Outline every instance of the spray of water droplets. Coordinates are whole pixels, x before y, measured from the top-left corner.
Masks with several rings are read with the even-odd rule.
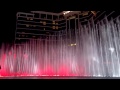
[[[42,39],[36,40],[32,40],[28,41],[22,45],[20,46],[14,46],[9,50],[2,45],[2,47],[0,51],[0,63],[1,67],[0,74],[2,76],[23,76],[21,75],[29,76],[33,75],[34,77],[35,75],[42,76],[48,76],[46,75],[53,76],[95,76],[102,77],[107,76],[116,77],[120,77],[120,21],[119,17],[115,20],[111,19],[109,22],[106,18],[96,24],[93,23],[93,20],[86,25],[80,25],[80,28],[75,30],[67,30],[64,36],[60,33],[65,31],[58,32],[57,37],[54,37],[54,35],[49,36],[47,39],[43,40]]]

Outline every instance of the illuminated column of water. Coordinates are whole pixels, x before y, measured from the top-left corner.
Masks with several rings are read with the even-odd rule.
[[[120,54],[120,38],[119,40],[120,36],[120,15],[116,20],[116,26],[118,33],[118,50]],[[118,62],[118,75],[120,78],[120,55],[118,54],[119,61]]]
[[[49,60],[48,65],[52,67],[52,63],[53,55],[53,46],[54,48],[53,43],[53,35],[51,35],[50,38],[49,45],[48,43],[49,47],[49,57],[51,57],[47,60]],[[49,68],[50,68],[50,67],[49,66]]]
[[[98,64],[96,64],[98,68],[98,76],[105,76],[104,64],[102,54],[102,49],[100,48],[102,48],[101,44],[101,40],[99,31],[100,27],[99,29],[100,23],[99,23],[95,25],[95,30],[96,34],[95,32],[96,36],[95,38],[96,42],[97,56],[96,63]]]
[[[53,66],[55,74],[56,74],[55,70],[56,71],[55,67],[54,63],[55,65],[55,58],[57,54],[56,53],[56,31],[53,37],[52,36],[53,40],[53,59],[52,63],[53,61],[52,66]]]
[[[110,51],[110,56],[112,64],[112,76],[116,76],[115,72],[116,70],[115,66],[118,66],[116,65],[115,64],[117,59],[116,58],[116,52],[117,54],[116,50],[117,52],[116,48],[117,50],[115,43],[116,45],[115,40],[116,42],[116,36],[114,35],[116,31],[113,27],[114,27],[114,23],[111,22],[113,22],[111,18],[111,21],[107,24],[109,28],[110,32],[109,30],[110,33],[108,34],[109,36],[110,41],[109,44],[110,42],[109,46],[110,44],[109,49],[111,52]],[[112,50],[113,47],[113,51],[110,50]]]
[[[98,25],[99,27],[99,31],[100,45],[100,55],[98,55],[102,57],[100,59],[102,62],[102,64],[104,76],[106,76],[108,71],[108,70],[107,66],[108,68],[107,64],[108,66],[106,59],[105,60],[106,54],[104,53],[105,51],[104,45],[106,44],[104,44],[105,40],[104,39],[106,35],[104,35],[105,33],[102,33],[106,31],[103,29],[104,25],[103,27],[101,21]],[[105,31],[100,31],[103,30]],[[103,35],[102,35],[102,34],[103,34]]]
[[[113,58],[111,50],[113,47],[114,49],[112,37],[111,26],[110,26],[108,21],[106,17],[105,19],[106,21],[106,25],[107,29],[106,27],[107,41],[108,39],[106,50],[107,48],[106,52],[108,53],[108,57],[107,58],[109,61],[111,67],[108,68],[110,69],[109,74],[110,76],[114,76],[113,75],[115,71]],[[109,52],[109,50],[110,50],[110,51]]]
[[[59,32],[58,35],[59,33],[58,42],[58,48],[59,54],[58,52],[59,57],[58,60],[59,66],[58,64],[59,68],[61,64],[61,41],[60,30]]]
[[[58,47],[59,55],[58,53],[59,56],[58,61],[58,65],[60,68],[61,62],[61,40],[60,36],[61,38],[60,34],[60,30],[58,34],[59,34],[58,37],[59,35],[58,40]]]
[[[119,51],[119,47],[118,49],[119,45],[119,41],[118,41],[120,37],[118,35],[119,32],[117,31],[116,24],[115,25],[113,20],[112,18],[109,25],[111,26],[112,39],[113,45],[114,47],[112,52],[111,53],[113,59],[114,71],[113,76],[119,76],[118,72],[120,72],[118,70],[119,66],[118,68],[119,64],[119,57],[118,57],[120,52]]]
[[[38,39],[37,44],[37,50],[36,54],[37,52],[38,65],[38,74],[41,74],[41,70],[43,69],[44,64],[43,59],[44,61],[43,55],[44,57],[43,52],[44,54],[43,49],[43,41],[40,39]]]
[[[97,74],[97,76],[101,76],[101,67],[100,69],[101,64],[101,60],[98,59],[100,59],[99,56],[98,51],[99,53],[98,40],[99,42],[98,31],[95,24],[94,25],[93,17],[92,19],[93,30],[94,36],[94,45],[93,49],[94,47],[94,52],[95,58],[93,58],[93,60],[95,68],[95,74]]]
[[[22,67],[23,73],[27,73],[26,70],[26,63],[28,62],[29,52],[29,46],[28,41],[24,44],[24,48],[22,48],[24,53],[22,54],[24,54],[23,57],[24,60],[22,60]]]
[[[55,51],[55,35],[52,35],[52,45],[51,43],[52,47],[51,50],[52,48],[52,52],[51,65],[53,69],[54,66],[54,58],[56,54],[55,53],[56,49]]]
[[[57,70],[55,60],[57,60],[57,55],[58,57],[57,50],[57,34],[55,32],[54,41],[54,52],[55,56],[54,54],[54,59],[53,63],[55,74],[58,72],[56,72]]]
[[[75,56],[73,61],[74,63],[73,63],[75,76],[76,74],[78,77],[79,73],[79,64],[81,63],[80,60],[81,62],[83,58],[80,56],[82,56],[81,53],[81,46],[79,41],[80,39],[80,31],[79,27],[80,29],[79,20],[79,16],[78,14],[78,19],[75,19],[75,45],[76,43],[75,50]],[[86,64],[83,64],[83,68],[84,66]],[[78,20],[78,21],[77,22],[77,20]],[[78,26],[78,27],[77,28],[77,26]],[[74,61],[75,61],[76,62],[74,62]]]
[[[57,55],[56,59],[55,63],[56,61],[56,66],[57,70],[59,70],[59,66],[60,62],[59,61],[60,57],[59,52],[60,52],[59,48],[60,50],[59,43],[59,31],[57,34],[57,43],[56,41],[57,49],[56,47]],[[57,75],[58,73],[60,71],[57,71]]]
[[[51,45],[52,41],[52,38],[50,34],[49,39],[45,39],[47,40],[47,52],[45,53],[49,53],[47,55],[47,67],[50,63],[50,62],[52,55],[51,54],[53,53],[50,52],[52,47]]]
[[[65,64],[67,60],[66,55],[67,54],[66,49],[67,46],[65,36],[66,35],[62,35],[65,34],[64,32],[66,31],[62,31],[62,33],[64,33],[61,35],[62,39],[62,63]]]
[[[93,75],[91,73],[92,69],[91,68],[91,63],[93,62],[89,61],[92,59],[90,57],[92,53],[91,50],[91,45],[92,41],[91,40],[90,31],[88,30],[91,30],[89,22],[88,24],[88,28],[86,28],[87,26],[84,25],[82,29],[82,33],[80,34],[84,34],[82,36],[83,43],[82,41],[83,45],[83,53],[84,51],[83,55],[83,59],[86,64],[85,66],[86,68],[86,73],[88,73],[88,75]],[[88,34],[88,32],[89,32],[89,33]]]
[[[41,40],[38,42],[38,48],[39,46],[38,51],[39,49],[38,54],[39,56],[39,51],[42,50],[41,55],[42,58],[41,59],[38,55],[40,61],[41,61],[39,69],[41,73],[42,70],[44,70],[45,61],[44,63],[45,59],[45,48],[44,50],[45,46],[44,40],[39,39]]]
[[[37,42],[38,44],[39,40],[35,40],[35,59],[36,63],[35,61],[34,71],[33,69],[34,74],[38,74],[38,70],[40,67],[39,68],[41,60],[39,60],[38,55],[38,47]],[[40,58],[41,56],[41,51],[40,53]],[[40,46],[41,46],[41,45],[40,44]]]
[[[61,42],[61,63],[63,66],[65,60],[66,61],[65,57],[64,59],[63,56],[64,52],[63,51],[64,46],[63,41],[63,34],[62,36],[63,32],[62,30],[60,34]]]
[[[28,63],[27,61],[28,67],[28,74],[30,74],[32,65],[34,63],[30,63],[33,61],[31,60],[35,60],[33,58],[34,56],[33,51],[34,53],[33,49],[34,50],[32,46],[33,46],[32,43],[33,45],[33,40],[31,38],[30,43],[30,58]],[[31,67],[30,68],[30,66],[31,66]]]
[[[83,57],[83,53],[84,53],[81,48],[82,46],[82,42],[81,35],[82,37],[81,32],[81,27],[80,29],[81,25],[82,24],[80,24],[77,31],[76,32],[77,36],[76,34],[76,54],[77,58],[76,56],[77,61],[76,64],[77,62],[76,66],[77,64],[76,71],[76,75],[79,75],[79,68],[78,68],[80,63],[82,63],[80,61],[84,59]],[[85,62],[83,66],[84,66],[85,69]],[[78,31],[78,35],[77,33]]]
[[[109,65],[108,64],[107,53],[105,53],[106,51],[106,41],[107,43],[106,36],[107,36],[106,33],[105,26],[103,22],[104,21],[99,22],[101,23],[99,32],[100,34],[100,42],[101,48],[100,46],[101,50],[101,51],[104,63],[105,67],[104,65],[106,74],[107,76],[109,72],[109,67],[108,69]]]
[[[45,69],[45,73],[47,70],[47,61],[48,63],[47,58],[48,55],[47,50],[47,40],[45,40],[45,62],[44,60],[45,64],[44,65]]]
[[[33,70],[32,71],[34,75],[37,71],[38,64],[37,66],[38,62],[37,58],[36,54],[37,56],[36,49],[36,44],[37,40],[34,40],[34,46],[33,44],[34,52],[34,57],[33,62],[34,60],[33,65]]]
[[[80,35],[81,35],[81,40],[78,41],[81,43],[81,50],[83,51],[81,53],[84,53],[82,55],[84,63],[86,61],[86,65],[85,66],[86,68],[85,69],[86,69],[86,72],[88,72],[88,75],[90,75],[91,72],[90,71],[91,69],[90,69],[90,63],[89,64],[90,60],[88,60],[89,57],[88,56],[90,53],[89,53],[90,43],[89,44],[87,44],[89,39],[90,39],[86,33],[86,30],[84,29],[84,26],[80,27],[80,30],[81,32],[80,32]],[[88,46],[89,45],[89,46]],[[89,48],[88,47],[89,47]]]

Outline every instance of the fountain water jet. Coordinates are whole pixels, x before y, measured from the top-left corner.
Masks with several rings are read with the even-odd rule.
[[[60,31],[54,35],[50,35],[49,37],[44,40],[42,39],[36,40],[32,40],[28,41],[22,45],[20,46],[16,46],[14,44],[10,51],[7,46],[5,50],[5,48],[3,44],[0,51],[0,63],[1,67],[0,74],[2,76],[37,76],[84,76],[103,77],[107,76],[114,77],[120,77],[120,25],[120,21],[119,17],[114,20],[112,18],[109,22],[106,17],[105,17],[105,19],[96,24],[94,24],[93,20],[86,25],[80,25],[79,29],[71,30],[67,30],[65,34],[66,35],[61,34],[65,32],[66,31]]]

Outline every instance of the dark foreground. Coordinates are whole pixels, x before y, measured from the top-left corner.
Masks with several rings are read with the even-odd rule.
[[[25,76],[27,77],[24,76],[22,77],[0,77],[0,79],[120,79],[120,77],[82,77],[74,76],[76,77],[72,76]]]

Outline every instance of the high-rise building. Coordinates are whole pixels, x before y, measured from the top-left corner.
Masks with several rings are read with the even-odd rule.
[[[28,13],[22,12],[18,12],[16,18],[17,16],[16,24],[15,41],[15,43],[17,43],[21,41],[25,41],[31,39],[37,39],[41,38],[44,39],[48,37],[46,36],[53,35],[57,35],[58,32],[62,32],[64,34],[67,32],[65,31],[79,29],[79,25],[82,24],[87,24],[92,19],[94,20],[94,24],[95,23],[102,19],[106,16],[108,16],[108,18],[112,18],[109,16],[116,12],[112,11],[114,12],[100,11],[64,11],[60,13],[56,13],[40,11],[32,11]]]

